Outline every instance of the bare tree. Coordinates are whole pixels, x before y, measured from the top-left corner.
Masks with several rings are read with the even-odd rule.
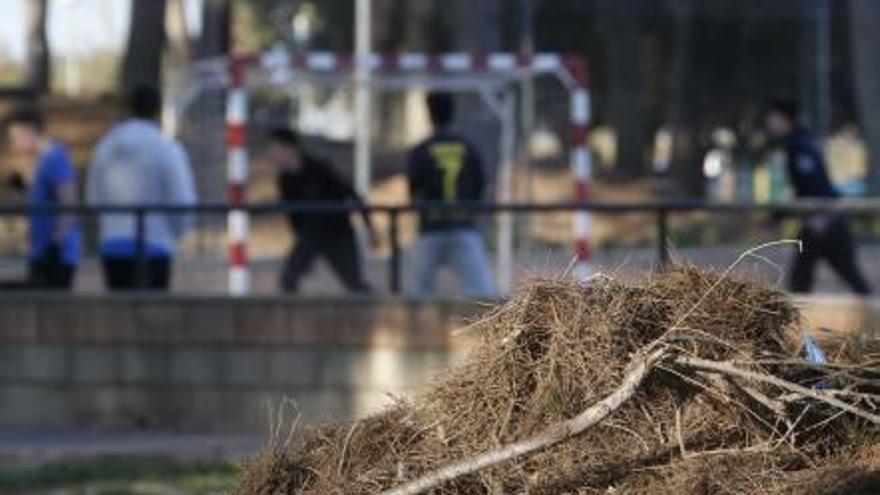
[[[32,91],[38,94],[48,92],[50,84],[50,55],[46,32],[46,25],[48,9],[48,0],[31,0],[26,3],[28,10],[28,84]]]
[[[607,94],[607,119],[615,129],[617,137],[617,157],[616,172],[625,177],[636,176],[643,171],[652,136],[651,108],[647,89],[649,76],[645,59],[645,34],[643,14],[628,3],[617,0],[604,0],[600,5],[605,22],[603,32],[608,83]]]
[[[439,3],[439,9],[435,8],[435,13],[451,7],[451,26],[453,27],[454,45],[452,49],[464,52],[489,53],[501,49],[504,20],[501,0],[481,0],[477,2],[470,0],[458,0],[447,4]],[[476,144],[487,165],[486,172],[493,181],[496,173],[495,165],[499,163],[499,140],[502,128],[489,111],[465,111],[465,109],[485,108],[485,104],[477,94],[462,94],[457,103],[461,111],[457,112],[456,127],[469,136]]]
[[[168,44],[169,52],[175,64],[184,63],[191,59],[193,49],[186,22],[186,9],[184,4],[184,0],[169,0],[166,10],[166,17],[165,21],[168,40]]]
[[[157,88],[161,87],[161,69],[162,55],[166,39],[164,26],[165,16],[166,0],[134,0],[132,4],[129,37],[120,80],[121,90],[127,91],[139,85],[150,85]]]
[[[225,138],[225,129],[223,117],[225,111],[226,93],[222,88],[207,88],[199,94],[191,109],[194,114],[194,125],[183,129],[183,138],[190,153],[197,184],[199,197],[207,201],[221,201],[225,196],[225,177],[223,165],[225,161],[225,149],[217,143],[223,143]],[[231,51],[232,9],[230,0],[204,0],[202,14],[202,30],[196,45],[196,55],[199,59],[226,55]]]
[[[198,45],[198,57],[206,57],[223,55],[229,52],[231,37],[231,0],[204,0],[202,15],[202,31]]]
[[[870,172],[870,184],[873,191],[880,191],[880,58],[877,54],[877,48],[880,44],[880,2],[873,0],[850,0],[849,7],[850,30],[853,59],[853,79],[855,88],[857,112],[863,134],[867,142],[871,164]]]
[[[423,1],[411,2],[406,2],[403,6],[406,16],[406,22],[403,28],[405,40],[408,49],[416,51],[427,51],[430,45],[428,28],[432,15],[432,7],[430,2]]]
[[[691,25],[694,7],[693,0],[667,0],[666,5],[672,15],[673,23],[673,31],[671,47],[671,64],[667,86],[667,121],[673,136],[672,172],[686,192],[692,194],[700,191],[702,179],[700,160],[699,126],[695,109],[696,103],[689,93],[689,82],[692,78],[691,69],[691,46],[692,40]]]

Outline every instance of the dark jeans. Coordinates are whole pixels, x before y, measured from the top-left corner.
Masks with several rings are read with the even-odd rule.
[[[172,263],[171,257],[149,257],[145,262],[142,284],[139,284],[139,267],[136,258],[116,257],[104,257],[103,264],[105,278],[108,289],[115,291],[150,290],[168,290],[170,286]]]
[[[823,258],[828,261],[833,269],[850,287],[856,294],[867,295],[871,294],[871,288],[857,265],[855,245],[847,217],[840,215],[835,215],[822,219],[811,219],[806,222],[800,234],[804,249],[796,257],[790,279],[790,289],[794,292],[803,293],[810,292],[814,283],[814,273],[816,265]],[[817,222],[825,225],[810,225]]]
[[[0,290],[7,291],[54,290],[68,290],[72,288],[76,269],[76,265],[72,265],[64,262],[57,247],[51,247],[41,257],[31,260],[28,267],[28,274],[26,279],[0,281]]]
[[[329,239],[310,235],[299,235],[297,242],[286,259],[281,276],[281,285],[285,292],[294,293],[298,291],[301,277],[310,270],[316,258],[322,256],[329,264],[337,276],[349,291],[367,293],[372,291],[371,287],[365,282],[362,276],[357,243],[353,232],[348,232]]]
[[[31,261],[29,265],[29,270],[28,279],[26,283],[26,288],[35,289],[58,290],[68,290],[72,288],[76,267],[63,261],[58,247],[52,247],[45,252],[42,256]]]

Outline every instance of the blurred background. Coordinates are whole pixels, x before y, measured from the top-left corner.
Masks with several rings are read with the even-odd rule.
[[[871,1],[786,0],[782,1],[630,1],[495,0],[482,3],[373,1],[371,49],[379,53],[495,52],[576,54],[588,61],[593,119],[589,141],[594,160],[595,198],[616,201],[694,198],[731,202],[779,202],[791,198],[780,153],[763,131],[763,111],[768,101],[784,97],[800,100],[806,121],[821,141],[833,183],[848,196],[867,196],[879,187],[872,157],[880,153],[880,121],[872,110],[878,97],[873,49],[877,8]],[[191,158],[202,202],[222,202],[226,196],[224,98],[193,78],[193,61],[231,53],[253,53],[266,50],[353,52],[355,32],[355,3],[347,0],[314,2],[173,0],[149,2],[87,0],[9,1],[0,32],[0,93],[9,105],[24,94],[38,94],[50,113],[50,130],[71,147],[77,166],[85,170],[98,137],[122,114],[118,101],[127,89],[145,81],[163,87],[165,130],[183,140]],[[342,175],[354,180],[355,97],[347,76],[339,79],[252,88],[248,144],[253,164],[248,190],[252,202],[275,200],[274,170],[262,160],[266,129],[289,122],[308,138],[309,150],[330,160]],[[530,203],[571,200],[569,95],[557,81],[547,77],[520,81],[511,88],[518,108],[510,123],[516,130],[511,200]],[[427,117],[420,100],[426,89],[415,84],[402,90],[373,89],[371,180],[367,194],[374,205],[406,202],[405,151],[428,133]],[[676,249],[750,245],[757,240],[790,236],[798,230],[791,223],[765,223],[762,216],[693,214],[673,216],[667,241]],[[515,237],[518,275],[565,268],[572,239],[570,214],[518,215]],[[658,236],[651,213],[597,218],[593,236],[598,258],[606,265],[634,259],[650,262]],[[193,273],[177,274],[177,290],[201,292],[223,288],[225,277],[225,233],[218,215],[203,215],[184,248],[194,258]],[[256,220],[249,242],[257,292],[275,291],[276,262],[289,242],[276,219]],[[480,144],[491,179],[501,167],[498,149],[502,126],[487,104],[474,100],[458,122]],[[11,258],[25,251],[24,225],[7,216],[0,225],[3,252]],[[369,275],[378,287],[387,286],[388,247],[367,259]],[[333,293],[339,290],[320,268],[304,287],[307,292]],[[876,223],[862,218],[854,226],[861,241],[872,241],[878,235]],[[719,256],[702,249],[692,255],[702,262],[723,262],[732,254],[723,250]],[[85,271],[78,282],[81,290],[94,291],[101,285]],[[6,153],[2,167],[24,169],[28,163]],[[403,222],[403,247],[409,246],[413,222]],[[483,229],[490,240],[494,223],[487,218]],[[821,286],[833,291],[839,288],[831,278]],[[15,274],[16,262],[0,273]],[[493,179],[491,197],[500,196]],[[377,220],[387,235],[387,221]],[[869,246],[864,256],[876,259]]]
[[[141,84],[162,88],[162,130],[185,145],[201,204],[227,202],[227,87],[199,75],[204,68],[233,54],[352,54],[360,31],[371,53],[514,53],[525,61],[538,52],[580,57],[587,62],[590,107],[591,200],[634,205],[633,212],[593,214],[589,237],[593,269],[625,278],[659,267],[666,256],[707,266],[726,267],[750,246],[798,236],[801,220],[772,214],[762,206],[794,204],[783,146],[764,130],[768,101],[796,99],[826,161],[831,182],[843,196],[875,206],[880,180],[880,1],[864,0],[4,0],[0,26],[0,115],[22,102],[38,102],[46,113],[49,134],[67,145],[78,173],[80,197],[98,139],[125,117],[124,94]],[[230,461],[257,450],[272,425],[360,416],[390,402],[387,393],[414,392],[431,374],[458,361],[469,343],[448,333],[481,311],[444,272],[436,295],[414,298],[410,285],[418,223],[413,213],[400,213],[396,226],[384,211],[373,215],[381,244],[369,250],[360,225],[365,276],[377,291],[371,297],[349,296],[324,263],[308,274],[297,297],[281,294],[278,278],[286,252],[298,241],[280,212],[255,215],[247,241],[251,279],[249,297],[230,298],[226,212],[203,212],[181,244],[170,293],[108,295],[102,287],[95,216],[84,214],[85,251],[72,294],[0,293],[0,493],[221,493],[235,481]],[[306,150],[325,159],[374,206],[408,205],[407,152],[431,132],[423,98],[436,83],[461,84],[456,124],[479,148],[490,184],[486,200],[525,204],[567,203],[573,200],[570,90],[555,77],[518,77],[502,81],[473,73],[468,80],[441,80],[429,72],[402,85],[376,74],[369,89],[368,133],[357,121],[357,87],[350,72],[277,81],[255,68],[248,76],[247,149],[252,164],[245,188],[251,204],[272,204],[278,200],[277,167],[265,157],[269,129],[287,125],[302,134]],[[482,213],[478,224],[496,277],[505,271],[513,284],[499,284],[499,298],[529,277],[565,274],[574,259],[574,212],[519,212],[513,218],[507,259],[499,214]],[[880,321],[877,303],[846,297],[846,286],[822,264],[808,311],[809,322],[846,333],[871,332]],[[28,226],[24,210],[0,215],[0,280],[24,276],[27,264]],[[850,218],[862,268],[872,285],[880,287],[880,208],[866,209]],[[781,286],[795,250],[784,244],[739,267],[741,273]],[[32,157],[0,148],[0,176],[32,175]],[[0,205],[26,205],[27,195],[0,184]],[[359,175],[356,141],[366,131],[369,173]],[[492,102],[501,95],[513,111],[500,115]],[[687,212],[661,206],[670,202],[691,202]]]

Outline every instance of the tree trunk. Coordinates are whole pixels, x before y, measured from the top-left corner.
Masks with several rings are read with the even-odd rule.
[[[868,147],[870,164],[869,173],[869,186],[873,193],[880,191],[880,58],[877,53],[877,48],[880,44],[880,32],[877,28],[880,23],[880,2],[873,0],[850,0],[849,7],[851,41],[853,60],[854,82],[856,98],[856,111],[864,138]]]
[[[667,0],[667,6],[671,12],[674,20],[674,30],[672,43],[667,104],[667,120],[673,136],[673,146],[671,164],[671,172],[686,196],[697,196],[702,190],[702,173],[699,136],[698,107],[699,98],[691,92],[688,82],[691,78],[691,56],[690,43],[692,42],[691,27],[693,7],[692,0]]]
[[[607,119],[615,129],[617,140],[617,157],[615,170],[621,177],[634,177],[643,172],[647,154],[651,144],[651,115],[647,87],[648,75],[645,69],[644,33],[642,16],[632,8],[619,0],[605,0],[602,11],[605,15],[606,21],[605,43],[606,67],[608,79],[607,98]]]
[[[231,18],[231,5],[229,0],[204,0],[202,15],[202,31],[198,46],[198,54],[199,58],[218,56],[228,54],[231,48],[231,33],[232,29]]]
[[[140,85],[147,85],[157,88],[161,88],[161,75],[162,55],[165,42],[165,31],[164,27],[166,0],[133,0],[132,5],[129,38],[122,69],[120,82],[123,92],[127,92]]]
[[[203,90],[189,110],[186,125],[181,136],[189,151],[200,198],[208,202],[217,202],[224,201],[226,197],[225,150],[225,120],[226,90],[211,88]],[[204,0],[202,14],[202,30],[196,48],[197,58],[207,58],[227,55],[231,50],[232,15],[230,0]],[[222,222],[221,217],[211,216],[210,221]]]
[[[192,53],[192,44],[187,27],[186,20],[186,8],[184,4],[184,0],[169,0],[166,10],[166,29],[168,37],[168,42],[169,52],[173,61],[174,65],[183,64],[187,63],[191,59]]]
[[[429,51],[432,46],[430,38],[430,27],[432,23],[432,7],[430,2],[426,1],[408,1],[403,5],[406,21],[402,30],[404,33],[404,41],[407,50],[424,52]]]
[[[31,0],[27,2],[28,8],[28,79],[27,83],[32,91],[37,94],[43,94],[49,91],[50,85],[50,55],[46,32],[46,27],[48,0]]]
[[[489,53],[500,50],[504,18],[501,6],[501,0],[457,0],[453,5],[452,25],[454,30],[454,50],[473,53]],[[491,183],[495,183],[495,176],[500,157],[499,152],[500,138],[502,129],[498,121],[476,92],[464,93],[457,99],[456,128],[460,130],[474,142],[484,160],[485,171]],[[440,9],[449,8],[441,4]]]

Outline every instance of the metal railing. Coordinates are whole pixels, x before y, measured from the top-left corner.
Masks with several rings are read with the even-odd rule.
[[[651,201],[641,202],[603,202],[513,203],[507,204],[476,202],[438,203],[425,202],[402,205],[368,205],[334,202],[288,202],[239,205],[234,206],[222,203],[190,205],[147,204],[126,206],[108,205],[44,206],[12,204],[0,204],[0,217],[21,216],[32,214],[70,215],[89,218],[107,214],[129,214],[135,217],[135,250],[140,282],[145,280],[147,261],[147,216],[151,214],[189,215],[196,214],[221,216],[232,211],[241,211],[256,217],[269,215],[290,214],[365,213],[372,215],[386,215],[389,221],[388,233],[390,248],[389,286],[392,293],[400,293],[402,286],[402,258],[400,220],[403,215],[427,212],[466,212],[473,215],[495,215],[501,213],[524,214],[590,212],[606,215],[619,215],[636,213],[649,214],[655,216],[657,261],[660,266],[667,264],[670,258],[667,240],[669,236],[669,217],[675,214],[694,212],[728,215],[763,213],[781,217],[806,217],[817,214],[839,213],[861,218],[880,217],[880,199],[854,199],[836,200],[813,199],[779,203],[719,203],[696,200]]]

